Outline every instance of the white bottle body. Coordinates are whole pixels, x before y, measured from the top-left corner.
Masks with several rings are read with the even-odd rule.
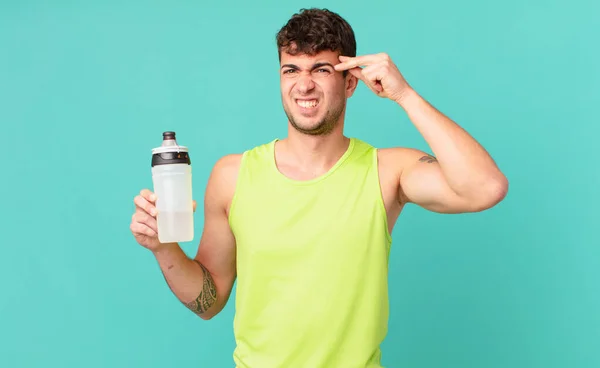
[[[157,214],[158,240],[162,243],[185,242],[193,240],[194,236],[193,204],[192,189],[192,176],[191,165],[187,164],[165,164],[152,167],[152,177],[155,194],[157,198],[156,202]]]

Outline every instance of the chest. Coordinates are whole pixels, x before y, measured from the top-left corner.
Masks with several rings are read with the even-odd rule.
[[[341,252],[354,251],[375,239],[386,230],[386,216],[379,189],[371,183],[359,181],[350,185],[325,185],[314,187],[294,187],[264,184],[238,198],[234,210],[233,230],[240,254],[258,254],[287,257],[302,254],[313,254],[317,256],[329,257]]]

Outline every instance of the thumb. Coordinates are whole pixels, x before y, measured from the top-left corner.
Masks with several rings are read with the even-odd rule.
[[[197,205],[195,200],[191,201],[193,202],[193,212],[197,211],[196,210],[196,207]]]
[[[362,68],[358,67],[355,67],[347,70],[354,76],[359,79],[364,81],[364,77],[362,73]]]
[[[363,73],[363,69],[359,67],[354,68],[347,70],[354,76],[365,83],[366,86],[372,91],[377,94],[381,93],[382,91],[382,86],[375,83],[367,78]]]

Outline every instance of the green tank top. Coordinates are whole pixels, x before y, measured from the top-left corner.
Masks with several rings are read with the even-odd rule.
[[[376,148],[352,137],[347,151],[327,173],[313,180],[295,181],[281,174],[275,165],[274,146],[277,139],[244,152],[235,193],[231,206],[229,221],[237,242],[237,271],[234,331],[236,346],[233,356],[237,368],[368,368],[381,367],[381,344],[387,332],[388,314],[388,260],[391,243],[386,214],[379,185]]]

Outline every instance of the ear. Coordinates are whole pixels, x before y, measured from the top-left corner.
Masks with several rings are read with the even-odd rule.
[[[357,87],[358,82],[358,78],[353,75],[348,71],[347,70],[347,74],[345,77],[346,93],[346,98],[350,98],[353,94]]]

